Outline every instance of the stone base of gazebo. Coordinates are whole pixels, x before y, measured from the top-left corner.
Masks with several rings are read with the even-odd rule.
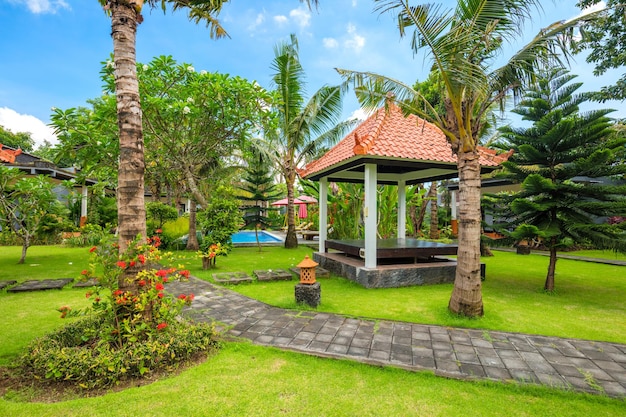
[[[379,265],[374,269],[365,268],[363,260],[340,253],[321,253],[317,252],[313,254],[313,258],[321,267],[355,282],[367,288],[389,288],[420,285],[428,285],[454,282],[457,264],[455,260],[444,258],[437,258],[433,262],[415,263],[391,263],[387,259],[384,265]]]

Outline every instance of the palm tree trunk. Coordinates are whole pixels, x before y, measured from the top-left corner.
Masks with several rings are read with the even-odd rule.
[[[550,250],[550,257],[548,270],[544,286],[544,290],[552,292],[555,288],[555,271],[557,259],[556,239],[552,238]]]
[[[142,117],[136,68],[136,42],[137,14],[134,8],[127,3],[119,2],[111,2],[112,20],[112,32],[114,56],[116,93],[120,148],[117,197],[118,213],[119,247],[120,253],[124,253],[129,243],[139,235],[144,239],[146,234],[146,218],[144,200],[144,172],[145,168],[142,123]],[[128,286],[125,277],[120,277],[120,289]]]
[[[457,266],[454,287],[449,304],[450,312],[470,317],[483,316],[480,268],[480,236],[481,222],[480,199],[480,165],[477,151],[464,152],[459,149],[458,158],[459,182],[459,232]]]
[[[297,248],[298,246],[297,237],[295,227],[295,213],[294,209],[295,189],[295,170],[290,170],[286,176],[287,194],[287,232],[284,247],[287,248]]]

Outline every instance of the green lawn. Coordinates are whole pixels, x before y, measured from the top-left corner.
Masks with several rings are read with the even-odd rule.
[[[76,398],[53,404],[27,403],[28,393],[10,392],[0,399],[0,415],[15,416],[161,416],[182,415],[205,416],[355,416],[450,416],[469,415],[492,416],[624,416],[625,401],[537,387],[526,387],[511,383],[464,382],[436,377],[428,373],[414,373],[392,368],[381,368],[345,361],[319,358],[242,343],[227,343],[221,351],[203,364],[152,384],[92,398]],[[452,286],[440,286],[383,290],[365,290],[341,278],[322,279],[322,308],[371,317],[382,316],[399,319],[517,331],[539,332],[577,337],[579,333],[600,340],[625,341],[624,330],[625,324],[623,268],[560,260],[557,267],[557,295],[548,295],[541,293],[546,257],[497,253],[495,257],[486,259],[488,280],[484,283],[486,318],[469,321],[450,317],[445,308]],[[55,309],[64,304],[79,307],[87,304],[83,290],[67,288],[60,291],[12,294],[0,290],[0,365],[11,364],[28,341],[64,323]],[[16,277],[43,278],[78,276],[88,257],[87,249],[31,248],[33,257],[25,266],[15,266],[13,248],[0,249],[0,280]],[[307,248],[294,249],[237,249],[228,257],[218,259],[216,271],[289,268],[312,251]],[[232,287],[278,305],[293,306],[293,281]],[[201,271],[200,261],[186,253],[193,274],[209,279],[213,271]],[[40,263],[41,267],[27,267],[30,263]]]

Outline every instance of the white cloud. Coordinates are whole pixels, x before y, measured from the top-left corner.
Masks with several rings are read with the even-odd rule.
[[[337,48],[339,45],[338,41],[336,39],[332,38],[323,38],[323,43],[324,47],[330,49]]]
[[[10,2],[15,4],[26,5],[29,10],[33,13],[38,14],[50,13],[54,14],[60,9],[70,9],[69,5],[66,1],[62,0],[9,0]]]
[[[263,13],[259,13],[253,23],[248,26],[248,30],[254,31],[255,29],[265,21],[265,17]]]
[[[359,53],[365,45],[366,41],[364,37],[356,33],[356,26],[350,23],[347,28],[347,30],[349,37],[344,43],[344,46],[349,49],[352,49],[354,52]]]
[[[302,8],[297,8],[299,9],[294,9],[290,11],[289,15],[297,24],[301,28],[309,27],[311,15],[307,10]]]
[[[47,140],[52,143],[57,143],[57,138],[52,129],[39,119],[32,115],[20,114],[14,110],[6,107],[0,107],[0,123],[5,129],[15,133],[23,132],[30,133],[37,147]]]
[[[356,119],[362,121],[366,120],[375,110],[369,111],[369,112],[363,109],[364,108],[360,108],[352,112],[348,119]]]
[[[287,22],[288,20],[288,18],[286,16],[282,15],[276,15],[278,16],[274,16],[273,19],[275,22],[281,25]]]

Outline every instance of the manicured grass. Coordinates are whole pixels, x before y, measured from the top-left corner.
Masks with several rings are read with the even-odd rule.
[[[26,258],[24,264],[18,265],[17,263],[21,255],[21,247],[15,246],[0,246],[0,280],[16,280],[20,282],[27,280],[37,280],[55,278],[75,278],[79,277],[81,271],[88,266],[89,258],[89,252],[88,248],[70,248],[62,246],[33,246],[28,249]]]
[[[572,255],[585,257],[605,259],[615,260],[626,261],[626,254],[611,251],[593,250],[579,250],[581,251],[564,252],[563,255]]]
[[[221,351],[205,363],[187,370],[179,375],[144,386],[92,398],[79,398],[51,404],[26,403],[28,393],[9,393],[0,399],[0,415],[15,416],[145,416],[191,415],[196,416],[273,416],[277,415],[298,416],[448,416],[469,415],[492,416],[578,416],[582,415],[615,416],[624,414],[624,401],[539,387],[524,387],[513,384],[456,381],[436,377],[428,373],[413,373],[391,368],[380,368],[352,362],[324,359],[242,343],[227,343]],[[600,325],[587,322],[578,327],[612,327],[623,341],[624,305],[624,288],[619,267],[594,268],[594,264],[559,261],[558,293],[550,297],[540,292],[544,274],[545,257],[505,255],[497,253],[497,257],[486,259],[488,275],[484,290],[487,315],[483,320],[460,321],[459,325],[507,327],[521,321],[552,332],[569,331],[568,325],[559,323],[584,308],[597,315],[608,316],[603,307],[618,316],[613,323]],[[407,318],[428,320],[447,325],[458,319],[449,316],[445,308],[452,286],[439,286],[382,290],[367,290],[340,278],[321,279],[323,307],[342,310],[351,315],[386,316],[403,320]],[[0,366],[13,363],[21,350],[29,341],[64,323],[55,308],[65,304],[78,308],[86,305],[85,289],[12,294],[0,291]],[[228,257],[219,259],[216,270],[202,271],[200,261],[191,254],[180,254],[195,275],[210,279],[212,273],[229,270],[250,272],[254,269],[286,269],[298,263],[311,249],[286,250],[279,248],[265,248],[260,254],[256,248],[237,249]],[[293,281],[232,287],[243,292],[255,291],[260,298],[275,298],[277,304],[293,305]],[[60,258],[51,257],[47,262],[66,271],[68,259],[88,259],[86,249],[68,249],[51,247],[44,252]],[[2,280],[13,275],[20,267],[5,260],[7,251],[1,250],[0,265],[10,265],[10,270],[2,269]],[[69,276],[31,273],[32,278]],[[74,260],[75,274],[85,266]],[[599,276],[603,279],[588,279],[587,276]],[[557,314],[565,306],[574,306]]]
[[[100,397],[75,399],[51,404],[14,402],[10,395],[0,400],[0,414],[13,417],[28,416],[226,416],[430,416],[595,416],[623,416],[624,401],[544,388],[482,382],[465,382],[440,378],[427,373],[413,373],[391,368],[380,368],[347,361],[324,359],[241,343],[229,343],[216,355],[203,364],[188,370],[177,376],[165,379],[144,387],[134,388]]]

